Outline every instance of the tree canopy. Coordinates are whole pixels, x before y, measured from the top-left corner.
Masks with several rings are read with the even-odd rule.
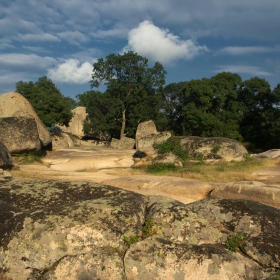
[[[38,116],[47,127],[50,127],[56,123],[68,125],[69,122],[72,116],[71,110],[76,106],[76,101],[75,101],[69,97],[64,97],[59,90],[51,80],[45,76],[40,78],[35,83],[31,81],[27,82],[20,81],[16,83],[16,91],[20,93],[30,102]]]
[[[160,63],[156,62],[152,68],[148,68],[148,59],[141,56],[131,51],[123,54],[109,54],[105,59],[101,58],[93,65],[93,70],[91,84],[91,88],[98,88],[103,81],[107,88],[103,95],[92,92],[84,95],[95,95],[96,100],[90,102],[91,106],[88,107],[89,119],[85,126],[87,130],[92,129],[96,129],[96,124],[104,124],[104,120],[110,120],[112,126],[111,131],[116,137],[117,133],[121,139],[126,134],[133,136],[137,126],[140,122],[145,121],[151,118],[156,119],[158,118],[160,107],[160,96],[159,94],[165,83],[165,77],[166,73],[163,67]],[[104,105],[105,116],[101,116],[96,114],[98,103]],[[84,104],[81,95],[77,95],[81,103],[79,104]],[[115,126],[119,125],[119,133],[116,132]]]

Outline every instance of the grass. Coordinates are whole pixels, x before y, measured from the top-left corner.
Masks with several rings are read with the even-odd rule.
[[[237,252],[237,250],[241,250],[242,251],[244,247],[245,243],[245,241],[243,235],[239,234],[234,234],[236,235],[231,235],[228,239],[225,244],[226,248],[232,252]]]
[[[42,163],[41,157],[33,153],[23,153],[19,154],[14,154],[12,157],[14,161],[18,164],[27,164],[38,163]]]

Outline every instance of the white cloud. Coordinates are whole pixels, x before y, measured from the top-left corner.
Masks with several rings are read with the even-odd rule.
[[[36,34],[20,34],[15,37],[16,40],[22,41],[26,41],[43,42],[48,42],[46,41],[53,42],[57,42],[62,41],[59,38],[49,33],[40,33]]]
[[[190,40],[182,40],[177,36],[171,33],[166,29],[161,29],[149,21],[145,21],[140,23],[138,27],[133,29],[129,32],[128,39],[128,46],[124,47],[124,51],[132,50],[138,53],[155,61],[158,61],[162,63],[168,63],[181,59],[187,60],[191,59],[195,56],[202,52],[208,51],[207,46],[201,46],[197,45],[194,41]]]
[[[14,53],[11,53],[7,54],[0,54],[0,67],[4,68],[12,68],[16,70],[19,70],[19,68],[27,70],[28,69],[32,68],[33,70],[40,69],[45,69],[56,63],[56,59],[47,56],[43,57],[33,54],[28,55],[26,54]]]
[[[81,43],[85,43],[89,41],[90,40],[89,37],[78,31],[67,31],[63,32],[57,33],[60,38],[69,42],[72,44],[76,45],[80,45]]]
[[[273,49],[268,47],[254,46],[243,47],[237,46],[228,46],[230,47],[226,47],[220,50],[219,53],[221,53],[233,55],[246,55],[258,53],[265,53],[273,51]]]
[[[214,71],[217,72],[229,72],[241,74],[241,73],[246,74],[248,74],[256,76],[272,76],[273,74],[269,72],[264,71],[258,67],[254,66],[238,65],[220,65],[219,68],[219,70]]]
[[[52,69],[48,69],[48,75],[53,81],[57,82],[61,82],[72,83],[81,84],[89,82],[91,80],[91,76],[93,68],[92,64],[88,63],[90,62],[85,62],[79,66],[79,64],[80,64],[78,59],[69,59],[64,62],[60,64],[57,68]]]

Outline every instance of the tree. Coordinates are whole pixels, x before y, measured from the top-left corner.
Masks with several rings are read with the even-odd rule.
[[[120,122],[120,138],[125,136],[126,127],[128,122],[130,130],[128,134],[133,135],[133,130],[132,126],[137,126],[138,123],[153,117],[159,113],[159,108],[158,101],[160,100],[158,94],[165,82],[165,75],[166,73],[163,67],[160,63],[156,62],[153,68],[148,68],[148,59],[141,56],[131,51],[130,51],[121,55],[110,54],[105,59],[101,58],[94,64],[91,83],[91,88],[98,88],[101,82],[104,82],[107,87],[106,95],[114,100],[116,108],[119,108],[119,112],[115,116],[115,120]],[[93,112],[89,111],[90,117]],[[95,126],[92,121],[92,126]]]
[[[72,116],[71,109],[75,108],[76,101],[75,101],[69,97],[64,97],[59,90],[51,80],[45,76],[39,78],[37,82],[33,83],[32,81],[26,82],[20,81],[16,83],[16,91],[20,93],[30,102],[38,116],[46,126],[46,127],[50,127],[56,123],[61,124],[68,125],[69,122]]]

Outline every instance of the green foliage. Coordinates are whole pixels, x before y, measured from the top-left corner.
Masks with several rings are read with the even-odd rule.
[[[51,80],[45,76],[40,78],[35,83],[31,82],[33,81],[27,82],[20,81],[16,83],[16,91],[23,95],[26,99],[30,102],[38,116],[47,127],[51,127],[54,123],[63,124],[67,125],[72,117],[71,109],[75,106],[76,102],[69,97],[64,97],[59,90]]]
[[[157,174],[160,173],[165,173],[171,171],[177,171],[179,168],[173,163],[153,163],[149,165],[148,165],[145,170],[147,171],[145,172]]]
[[[221,149],[221,145],[217,144],[213,146],[211,150],[211,153],[215,154]]]
[[[160,63],[156,62],[152,68],[148,68],[148,60],[134,52],[130,51],[121,55],[112,54],[108,55],[105,59],[101,58],[94,64],[91,84],[91,88],[95,88],[99,87],[100,83],[104,82],[107,87],[104,95],[97,97],[102,104],[107,103],[105,107],[107,110],[104,117],[99,117],[94,111],[97,106],[88,107],[89,119],[86,130],[95,130],[96,125],[106,122],[103,118],[113,120],[113,123],[107,122],[107,131],[111,130],[115,131],[115,127],[118,126],[119,136],[121,139],[127,131],[127,136],[135,136],[136,128],[139,123],[150,119],[157,120],[160,114],[160,93],[165,81],[165,77],[166,73],[163,67]],[[80,94],[77,98],[82,98]],[[95,102],[94,100],[89,102]]]
[[[236,235],[231,235],[230,239],[229,237],[225,244],[226,248],[232,252],[236,252],[237,250],[238,249],[243,250],[244,244],[245,246],[245,241],[243,235],[239,234],[234,234]]]
[[[179,139],[178,139],[174,137],[171,137],[165,141],[161,143],[156,143],[154,144],[154,148],[156,149],[159,154],[163,154],[172,153],[177,156],[180,160],[185,161],[187,160],[188,156],[188,151],[181,146],[180,143]]]
[[[14,154],[13,157],[15,161],[19,164],[30,164],[36,162],[42,163],[41,157],[33,153],[24,153],[20,154]]]
[[[280,270],[276,271],[276,274],[270,278],[268,279],[271,280],[280,280]]]
[[[139,236],[137,235],[131,235],[130,237],[124,236],[123,235],[123,239],[129,246],[138,242],[139,238]]]

